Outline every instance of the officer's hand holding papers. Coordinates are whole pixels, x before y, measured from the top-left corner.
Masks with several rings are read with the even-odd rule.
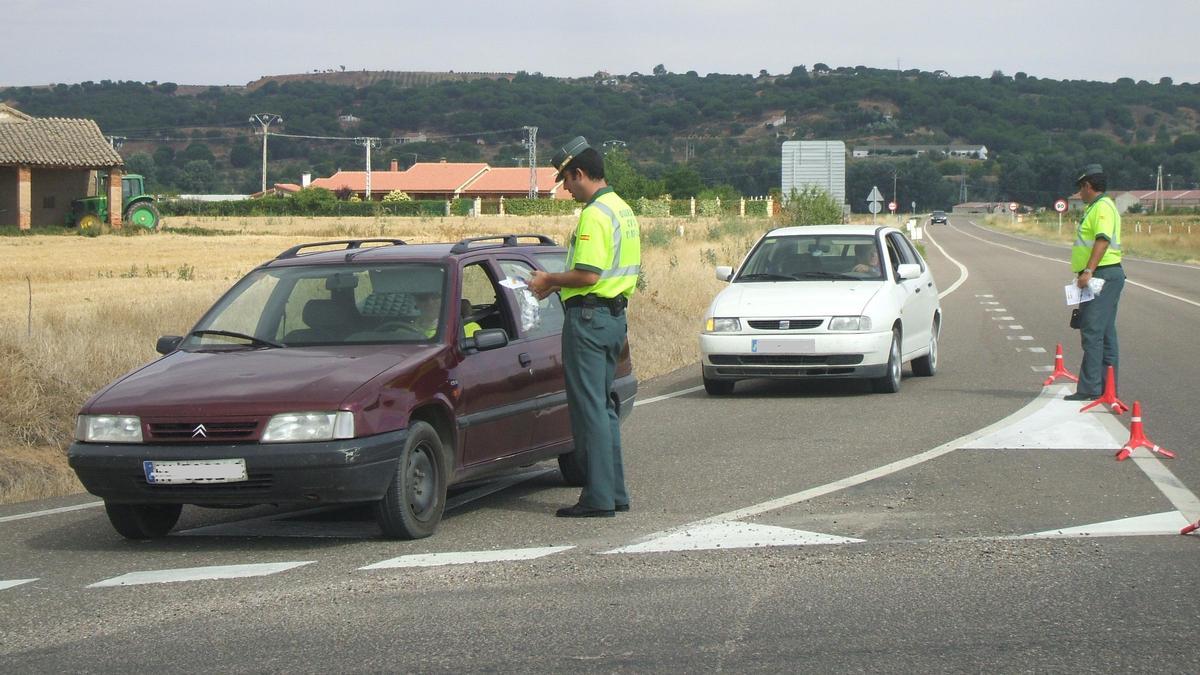
[[[1104,284],[1104,279],[1093,277],[1088,282],[1086,287],[1080,288],[1074,280],[1065,286],[1066,304],[1070,306],[1093,300],[1096,296],[1100,294]]]

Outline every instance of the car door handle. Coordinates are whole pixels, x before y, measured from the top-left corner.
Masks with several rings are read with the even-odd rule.
[[[916,287],[915,292],[919,294],[921,291],[921,289]]]
[[[532,362],[531,356],[527,353],[519,353],[518,358],[519,362],[522,367],[528,367]]]

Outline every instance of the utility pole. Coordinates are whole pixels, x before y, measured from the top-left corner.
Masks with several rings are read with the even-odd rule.
[[[1163,169],[1162,164],[1158,165],[1155,193],[1155,214],[1159,213],[1162,205],[1163,177]]]
[[[898,169],[893,169],[893,193],[892,202],[898,206],[895,211],[896,217],[896,222],[899,223],[900,213],[899,203],[897,197]]]
[[[371,201],[372,188],[371,183],[371,147],[379,147],[380,139],[369,137],[356,137],[353,142],[365,146],[365,201]]]
[[[529,182],[528,199],[536,199],[538,195],[537,172],[536,142],[538,127],[534,126],[527,126],[522,127],[528,136],[524,143],[528,150],[528,159],[530,172],[529,177]]]
[[[282,118],[280,115],[265,113],[260,113],[254,115],[249,118],[249,122],[256,122],[261,125],[262,129],[263,142],[262,155],[262,183],[261,190],[265,195],[267,187],[267,147],[268,127],[275,122],[282,122]]]
[[[959,199],[960,203],[967,203],[967,187],[966,183],[965,168],[961,174],[960,181],[960,190]]]

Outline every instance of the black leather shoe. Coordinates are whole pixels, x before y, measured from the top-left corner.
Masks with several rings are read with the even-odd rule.
[[[572,518],[612,517],[616,514],[614,510],[595,509],[579,503],[571,506],[558,509],[555,514],[557,517]]]
[[[630,510],[630,506],[627,502],[626,504],[615,504],[615,512],[627,512]]]
[[[1095,399],[1099,396],[1077,392],[1066,396],[1065,395],[1064,400],[1071,401],[1090,401]]]

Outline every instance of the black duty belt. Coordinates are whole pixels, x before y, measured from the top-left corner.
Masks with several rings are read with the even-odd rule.
[[[1096,270],[1112,268],[1117,267],[1121,267],[1121,263],[1121,262],[1104,265],[1099,265],[1095,268]]]
[[[623,294],[612,298],[607,298],[591,294],[573,296],[564,301],[565,308],[581,307],[590,308],[603,307],[607,307],[612,315],[617,316],[621,315],[628,304],[628,300]]]

